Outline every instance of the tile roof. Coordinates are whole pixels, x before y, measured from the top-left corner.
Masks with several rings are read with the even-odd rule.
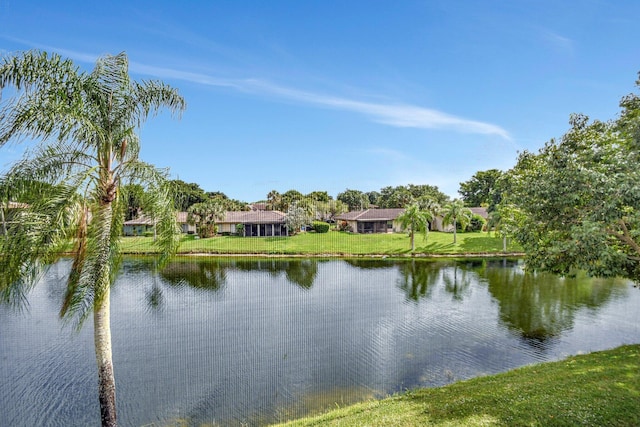
[[[124,222],[123,225],[153,225],[154,221],[150,218],[148,218],[143,214],[136,218]],[[188,212],[176,212],[176,219],[179,224],[188,223],[187,219],[188,217]]]
[[[484,207],[470,207],[472,208],[468,208],[472,211],[472,213],[479,215],[485,219],[489,218],[488,217],[488,213],[486,208]]]
[[[261,224],[284,223],[286,215],[284,213],[277,211],[230,211],[225,213],[225,218],[217,222],[222,223],[244,223]]]
[[[385,221],[394,220],[406,209],[402,208],[390,208],[388,209],[369,209],[358,211],[353,211],[336,216],[336,220],[359,221]]]

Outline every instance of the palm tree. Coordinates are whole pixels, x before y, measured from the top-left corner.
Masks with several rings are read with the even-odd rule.
[[[282,198],[281,194],[277,191],[275,190],[271,190],[267,195],[267,209],[270,210],[281,210],[282,208]]]
[[[187,211],[189,223],[197,225],[199,236],[204,238],[211,237],[216,234],[215,223],[225,218],[225,207],[223,202],[218,197],[201,203],[197,203],[189,207]]]
[[[399,215],[397,219],[404,230],[407,230],[410,236],[411,244],[411,251],[415,251],[415,232],[424,231],[425,241],[428,234],[429,222],[433,221],[433,216],[428,212],[420,209],[419,205],[414,203],[405,209],[403,213]]]
[[[102,426],[117,426],[114,373],[111,350],[110,314],[110,290],[119,265],[119,242],[127,206],[127,184],[141,184],[150,195],[147,208],[158,218],[159,239],[155,242],[161,248],[161,264],[177,249],[179,232],[164,172],[139,160],[140,142],[136,131],[148,117],[165,107],[175,114],[185,109],[185,101],[176,90],[158,81],[130,81],[127,54],[106,55],[98,59],[91,73],[82,71],[70,60],[46,52],[30,51],[5,57],[0,62],[0,90],[10,87],[14,96],[5,102],[0,111],[0,147],[9,141],[34,140],[36,145],[0,179],[0,194],[10,194],[19,201],[28,201],[26,208],[16,214],[6,238],[0,242],[0,298],[7,303],[20,303],[47,267],[75,244],[72,267],[67,280],[67,288],[60,314],[65,319],[75,320],[78,329],[93,312],[95,350],[97,362]]]
[[[455,199],[443,208],[443,225],[445,226],[451,224],[453,225],[454,238],[453,242],[455,245],[457,238],[456,240],[457,224],[459,223],[464,231],[471,220],[472,211],[464,205],[463,201],[459,199]]]

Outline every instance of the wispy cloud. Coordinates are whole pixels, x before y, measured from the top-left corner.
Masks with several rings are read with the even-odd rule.
[[[554,48],[563,51],[573,51],[574,44],[573,40],[549,29],[545,28],[540,28],[538,29],[543,40],[544,40]]]
[[[222,78],[207,74],[141,64],[131,61],[130,66],[131,72],[162,78],[180,80],[202,85],[229,88],[258,95],[263,95],[320,107],[352,112],[360,114],[375,122],[395,127],[449,130],[462,133],[496,135],[507,140],[511,139],[509,133],[501,127],[493,124],[460,117],[436,110],[409,104],[391,102],[387,103],[369,102],[296,89],[279,85],[266,80],[250,78],[242,79]],[[93,63],[98,56],[47,46],[39,47],[58,52],[75,60],[87,63]]]

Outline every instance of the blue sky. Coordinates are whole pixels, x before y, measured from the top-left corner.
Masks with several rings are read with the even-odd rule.
[[[142,159],[170,169],[171,177],[198,183],[205,191],[223,191],[230,197],[248,201],[263,199],[270,190],[328,191],[333,197],[348,188],[370,191],[389,185],[431,184],[455,198],[460,184],[479,170],[511,168],[520,150],[536,151],[548,140],[567,131],[569,114],[577,111],[602,120],[616,118],[620,97],[633,91],[640,65],[640,2],[636,0],[534,0],[502,1],[376,0],[162,1],[69,1],[63,2],[0,0],[0,50],[3,54],[34,48],[56,51],[90,70],[96,56],[127,51],[132,75],[138,79],[161,79],[179,89],[189,105],[181,120],[172,120],[167,113],[150,119],[142,130]],[[20,147],[11,146],[0,149],[0,169],[18,157]]]

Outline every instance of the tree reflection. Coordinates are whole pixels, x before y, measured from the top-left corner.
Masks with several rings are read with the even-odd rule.
[[[318,260],[306,259],[308,260],[293,260],[284,262],[284,266],[285,274],[288,280],[296,284],[304,289],[310,289],[314,282],[317,274],[318,266]]]
[[[226,263],[218,259],[213,258],[211,259],[175,260],[169,263],[160,273],[162,278],[171,284],[176,285],[181,285],[185,283],[194,288],[218,291],[222,289],[226,283]]]
[[[405,294],[408,300],[417,301],[422,298],[429,297],[434,284],[438,279],[442,265],[426,261],[420,262],[413,259],[410,261],[398,263],[400,277],[398,280],[398,286]]]
[[[352,266],[362,269],[374,269],[389,268],[395,264],[395,262],[384,259],[345,259],[344,262]]]
[[[527,343],[537,348],[546,341],[573,327],[575,315],[580,308],[586,307],[597,309],[610,300],[613,291],[621,285],[622,281],[600,280],[580,275],[574,278],[564,278],[549,274],[523,272],[521,268],[489,267],[484,272],[483,276],[488,282],[489,293],[499,302],[501,321],[509,328],[518,332]]]
[[[453,267],[443,269],[442,274],[442,278],[445,286],[445,290],[450,293],[455,301],[462,301],[465,294],[467,294],[472,280],[472,272],[460,266],[457,262]]]

